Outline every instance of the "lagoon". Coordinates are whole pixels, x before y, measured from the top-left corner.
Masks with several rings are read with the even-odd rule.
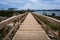
[[[60,16],[60,11],[36,11],[33,13],[39,14],[43,14],[43,12],[47,13],[47,15],[52,15],[52,13],[55,13],[56,16]]]

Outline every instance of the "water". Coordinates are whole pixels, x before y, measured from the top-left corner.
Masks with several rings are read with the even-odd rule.
[[[47,13],[47,15],[52,15],[52,13],[55,13],[56,16],[60,16],[60,11],[36,11],[33,13],[39,14],[43,14],[43,12]]]

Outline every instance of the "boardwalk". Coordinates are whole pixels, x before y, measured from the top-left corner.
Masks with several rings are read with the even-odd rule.
[[[40,26],[34,17],[33,17],[31,13],[29,13],[24,21],[14,36],[12,40],[51,40],[49,38],[45,32],[42,28],[41,25]]]

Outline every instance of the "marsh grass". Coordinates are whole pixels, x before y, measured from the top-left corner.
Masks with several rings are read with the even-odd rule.
[[[56,25],[50,22],[45,18],[39,16],[38,18],[42,21],[54,31],[57,31],[58,29]]]

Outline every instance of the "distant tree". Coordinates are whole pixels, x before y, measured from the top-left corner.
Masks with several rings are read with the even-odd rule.
[[[0,12],[0,16],[6,17],[10,17],[13,16],[13,11],[8,11],[4,10],[6,11],[2,10],[4,11],[1,10]]]
[[[55,16],[55,13],[52,13],[52,16]]]

